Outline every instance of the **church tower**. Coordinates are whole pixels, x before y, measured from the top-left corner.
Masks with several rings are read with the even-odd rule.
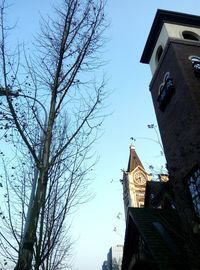
[[[150,180],[151,180],[151,175],[146,172],[136,152],[135,148],[132,144],[130,147],[130,151],[128,164],[127,171],[124,171],[123,178],[123,195],[125,211],[125,216],[127,213],[128,207],[143,207],[144,205],[144,201],[146,182]]]
[[[185,241],[188,250],[192,258],[200,257],[197,251],[200,241],[200,156],[200,17],[198,16],[163,10],[158,10],[152,25],[141,59],[142,63],[150,64],[152,75],[152,79],[150,83],[150,89],[166,158],[170,181],[173,188],[175,200],[175,205],[183,226]]]

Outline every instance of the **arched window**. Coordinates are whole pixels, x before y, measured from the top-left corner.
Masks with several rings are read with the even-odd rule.
[[[200,56],[194,55],[192,55],[187,58],[192,62],[200,62]]]
[[[182,34],[183,38],[188,40],[199,41],[199,37],[196,33],[189,31],[183,31]]]
[[[159,103],[159,107],[163,112],[165,109],[165,108],[170,101],[173,94],[174,94],[175,90],[173,80],[171,76],[170,72],[166,72],[163,78],[163,80],[159,87],[158,91],[158,95],[157,100]]]
[[[159,97],[162,92],[164,85],[164,83],[161,83],[158,90],[158,95]]]
[[[157,50],[156,55],[156,63],[158,64],[159,61],[163,52],[163,47],[160,45]]]
[[[194,71],[195,75],[199,77],[200,77],[200,58],[199,56],[191,55],[190,57],[189,55],[189,60],[191,61]]]

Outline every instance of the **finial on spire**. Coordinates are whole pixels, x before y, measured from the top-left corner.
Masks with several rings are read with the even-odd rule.
[[[131,150],[135,150],[135,146],[132,144],[131,143],[130,148]]]

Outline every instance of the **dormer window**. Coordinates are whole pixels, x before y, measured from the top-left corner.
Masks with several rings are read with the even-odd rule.
[[[183,38],[188,40],[199,41],[200,40],[199,36],[195,33],[190,31],[183,31],[182,34]]]

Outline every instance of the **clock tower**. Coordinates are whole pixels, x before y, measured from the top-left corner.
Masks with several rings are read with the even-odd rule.
[[[183,237],[190,259],[194,261],[199,258],[200,230],[200,17],[198,16],[163,10],[158,10],[152,25],[141,59],[142,63],[150,64],[152,75],[152,79],[150,83],[150,89],[166,158],[170,181],[172,185],[175,199],[175,207],[180,218],[183,231]]]
[[[127,171],[124,171],[123,176],[123,195],[125,211],[126,216],[128,207],[140,207],[138,208],[144,207],[144,198],[145,194],[146,182],[151,180],[151,175],[146,172],[136,152],[135,148],[132,144],[130,147],[130,152],[128,166]]]

